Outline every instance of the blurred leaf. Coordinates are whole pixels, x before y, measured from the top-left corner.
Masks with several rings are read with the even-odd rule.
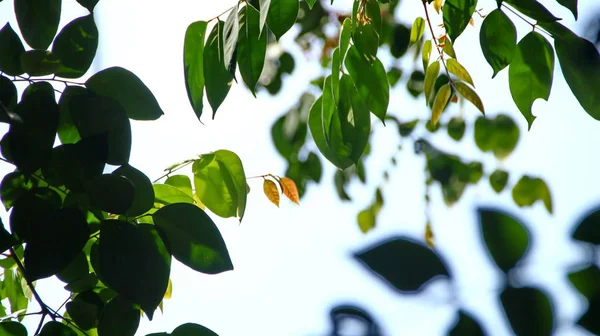
[[[187,96],[198,119],[201,117],[203,110],[203,101],[205,81],[204,74],[204,65],[203,61],[204,47],[204,42],[206,34],[207,22],[203,21],[197,21],[189,25],[186,30],[184,42],[184,74]]]
[[[155,196],[152,184],[149,178],[142,172],[128,164],[126,164],[113,171],[111,174],[124,177],[134,186],[132,202],[130,207],[124,214],[128,217],[133,217],[141,215],[150,209],[154,205]]]
[[[600,325],[598,317],[600,314],[600,297],[596,296],[593,300],[590,300],[589,305],[587,309],[577,322],[578,325],[584,328],[588,331],[595,335],[600,334]]]
[[[186,323],[179,326],[172,331],[171,336],[219,336],[211,330],[205,327],[198,324],[192,323]]]
[[[502,212],[490,209],[480,208],[478,212],[479,219],[482,236],[489,254],[498,267],[504,272],[507,273],[516,266],[523,258],[528,250],[530,243],[530,235],[526,228],[515,218]]]
[[[440,89],[436,95],[435,98],[432,109],[432,114],[431,121],[433,125],[436,125],[438,121],[450,98],[451,92],[451,88],[448,84],[444,84]]]
[[[258,11],[250,5],[246,5],[240,10],[239,19],[239,38],[237,48],[237,61],[242,78],[251,92],[255,95],[255,87],[260,78],[264,66],[267,46],[267,38],[268,34],[260,34],[260,15]],[[278,11],[276,10],[286,5],[281,2],[287,2],[285,1],[274,1],[269,10]],[[295,5],[297,14],[298,1],[292,0]],[[270,16],[267,19],[277,20]]]
[[[94,74],[85,83],[86,87],[91,91],[101,96],[112,98],[120,104],[128,117],[135,120],[155,120],[164,114],[156,99],[148,87],[134,74],[128,70],[120,67],[110,67]]]
[[[133,225],[119,220],[108,220],[102,222],[100,231],[99,260],[100,272],[102,280],[108,286],[133,303],[139,304],[151,321],[153,314],[163,297],[168,285],[171,262],[171,257],[156,228],[152,225],[143,224]]]
[[[295,0],[276,0],[271,2],[270,6],[268,10],[267,23],[277,40],[291,28],[297,19],[299,10],[299,1]]]
[[[499,9],[496,9],[487,15],[482,24],[480,32],[480,43],[483,54],[486,60],[493,69],[492,79],[497,75],[499,71],[503,69],[511,63],[515,54],[517,43],[517,36],[515,26],[508,16]]]
[[[422,37],[425,29],[425,24],[426,26],[425,20],[421,17],[417,17],[413,23],[410,34],[410,41],[409,45],[412,45],[418,42]]]
[[[509,66],[509,83],[511,95],[517,106],[527,121],[530,129],[535,118],[532,113],[532,107],[535,100],[541,98],[545,100],[549,97],[553,80],[554,64],[554,51],[551,45],[543,36],[536,32],[529,32],[518,44],[514,57]]]
[[[94,59],[98,45],[98,31],[92,14],[74,19],[68,23],[59,33],[53,43],[52,51],[60,60],[60,68],[56,72],[57,76],[68,78],[78,78],[84,75],[90,67]]]
[[[134,335],[138,328],[140,320],[140,311],[136,308],[127,300],[120,295],[118,295],[106,304],[106,305],[102,312],[98,325],[98,336],[123,336]]]
[[[469,101],[485,115],[485,109],[482,101],[475,91],[465,84],[461,82],[455,82],[454,85],[455,89],[459,92],[461,96]]]
[[[104,307],[104,303],[96,293],[92,291],[87,291],[79,294],[72,300],[66,303],[66,310],[73,321],[80,328],[84,330],[88,330],[97,326],[100,315]]]
[[[224,241],[215,224],[205,212],[196,206],[183,203],[166,205],[153,214],[154,222],[159,228],[163,230],[168,241],[167,246],[175,258],[187,266],[199,272],[210,274],[216,274],[234,269],[232,264]]]
[[[531,177],[527,175],[521,176],[521,178],[513,188],[512,195],[514,202],[520,207],[527,207],[533,205],[536,201],[541,200],[549,213],[553,212],[552,198],[548,186],[542,179]]]
[[[425,71],[424,90],[426,103],[431,100],[431,96],[435,82],[438,76],[440,68],[440,64],[438,60],[428,66],[426,72]]]
[[[435,239],[433,231],[430,222],[427,222],[425,230],[424,239],[426,243],[429,247],[433,249],[435,246]]]
[[[294,180],[291,179],[287,177],[281,177],[276,181],[278,181],[283,194],[291,201],[297,204],[299,204],[299,197],[298,190],[294,181]]]
[[[506,287],[499,296],[510,325],[517,336],[552,335],[554,327],[553,309],[550,301],[546,294],[539,289],[531,287],[526,287],[518,288]]]
[[[445,0],[443,8],[443,20],[444,26],[448,35],[452,41],[456,42],[456,40],[462,33],[467,26],[474,12],[477,1],[475,0]]]
[[[394,87],[398,82],[402,76],[403,71],[400,68],[394,67],[387,72],[387,77],[390,87]]]
[[[207,98],[213,111],[213,119],[218,109],[227,95],[231,87],[234,76],[230,73],[229,68],[224,66],[224,55],[222,46],[224,39],[223,35],[224,25],[220,20],[213,28],[210,33],[206,42],[203,57],[203,64],[205,84]],[[232,63],[229,67],[234,67],[236,63]]]
[[[416,98],[417,97],[424,91],[424,82],[425,74],[420,71],[416,70],[411,73],[411,75],[407,83],[407,89],[412,96]]]
[[[600,209],[594,209],[594,210],[586,214],[584,218],[579,221],[574,230],[572,234],[573,239],[597,245],[600,245]]]
[[[0,43],[3,47],[0,50],[0,70],[10,76],[15,76],[23,74],[24,72],[21,65],[21,55],[25,53],[24,47],[18,35],[12,28],[9,23],[6,23],[4,27],[0,31]]]
[[[7,336],[27,336],[27,330],[24,325],[20,323],[12,321],[4,321],[0,323],[0,334]]]
[[[473,80],[468,72],[457,60],[451,58],[446,60],[446,66],[448,71],[464,81],[474,86]]]
[[[512,153],[518,142],[520,134],[519,128],[511,118],[503,114],[499,114],[493,119],[488,119],[482,116],[478,117],[475,122],[474,133],[475,142],[478,148],[483,152],[492,151],[496,158],[503,159]]]
[[[458,320],[452,329],[449,331],[448,336],[482,336],[486,335],[482,327],[480,322],[471,315],[462,309],[458,311]]]
[[[14,9],[19,27],[24,39],[33,49],[44,50],[48,48],[54,38],[57,31],[61,14],[61,0],[16,0],[14,3]]]
[[[398,237],[381,242],[355,254],[354,257],[356,258],[373,273],[379,276],[398,291],[403,292],[414,293],[420,291],[428,282],[437,277],[451,277],[443,261],[436,253],[426,246],[402,237]]]
[[[132,182],[125,177],[120,175],[104,174],[92,179],[87,186],[87,193],[91,207],[115,214],[124,214],[132,208],[135,195],[135,188]]]
[[[280,199],[279,191],[276,185],[272,180],[264,179],[263,185],[263,189],[264,193],[269,200],[278,207],[279,207],[279,203]]]
[[[496,169],[489,177],[489,181],[492,188],[496,193],[500,193],[506,186],[508,181],[509,175],[509,173],[503,170]]]
[[[598,285],[600,282],[600,270],[597,266],[592,264],[585,268],[580,270],[568,273],[568,279],[578,291],[586,297],[590,303],[596,298],[600,298],[600,288]]]
[[[447,127],[447,131],[449,136],[456,141],[460,141],[462,138],[464,134],[466,126],[464,119],[461,117],[454,117],[448,122]]]

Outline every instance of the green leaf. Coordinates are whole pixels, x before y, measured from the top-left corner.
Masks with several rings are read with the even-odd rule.
[[[64,208],[55,212],[41,222],[35,223],[36,225],[31,227],[24,253],[24,263],[27,277],[32,281],[51,276],[57,273],[69,265],[70,263],[84,247],[88,239],[90,234],[85,215],[80,210],[72,208]]]
[[[553,311],[551,302],[546,294],[539,289],[531,287],[526,287],[518,288],[506,287],[499,296],[510,325],[517,336],[534,335],[552,335],[554,324]]]
[[[89,265],[87,257],[84,251],[80,251],[68,265],[57,273],[56,276],[58,279],[68,284],[86,276],[89,274]]]
[[[474,133],[475,143],[482,152],[492,151],[497,159],[505,159],[514,149],[518,142],[520,134],[519,128],[511,118],[506,115],[500,114],[493,119],[488,119],[484,117],[478,117],[475,123]]]
[[[446,60],[446,62],[447,70],[451,73],[455,75],[459,78],[474,86],[473,80],[468,72],[457,60],[451,58]]]
[[[503,170],[496,169],[489,177],[489,182],[492,188],[496,193],[500,193],[506,187],[508,180],[509,177],[509,173]]]
[[[61,197],[54,191],[48,188],[41,188],[37,187],[30,190],[23,194],[15,202],[13,208],[10,214],[10,230],[18,239],[27,241],[35,234],[39,226],[46,226],[47,217],[60,208],[62,204]]]
[[[78,327],[84,330],[88,330],[97,326],[100,315],[104,307],[104,303],[100,297],[95,292],[91,291],[86,291],[79,294],[72,300],[66,304],[66,310],[70,317],[76,324]]]
[[[422,57],[423,69],[425,72],[428,68],[430,59],[431,52],[433,47],[432,46],[432,40],[428,40],[424,42],[424,43],[422,51]]]
[[[311,11],[313,7],[317,0],[305,0],[308,5],[309,9],[311,9]]]
[[[155,196],[155,202],[165,205],[176,203],[186,203],[193,204],[194,202],[193,197],[187,194],[183,191],[173,186],[165,184],[154,184],[153,188]]]
[[[436,95],[433,103],[432,112],[432,116],[431,121],[433,125],[436,125],[450,98],[451,94],[451,88],[449,84],[444,84],[439,90]]]
[[[166,205],[153,214],[154,223],[163,230],[168,241],[167,245],[175,258],[189,267],[199,272],[210,274],[217,274],[225,271],[234,270],[224,241],[217,227],[207,214],[195,205],[182,203]]]
[[[13,205],[19,198],[33,187],[33,183],[28,179],[21,173],[17,171],[6,174],[3,178],[0,184],[0,198],[7,212]]]
[[[448,122],[447,127],[447,131],[449,136],[456,141],[460,141],[462,138],[464,134],[466,126],[466,124],[463,118],[461,117],[454,117]]]
[[[578,18],[578,11],[577,7],[578,3],[578,0],[557,0],[557,2],[563,6],[571,11],[574,16],[575,20],[579,19]]]
[[[299,7],[299,0],[272,0],[268,10],[267,23],[270,29],[278,40],[292,27],[298,17]]]
[[[115,170],[112,174],[122,176],[126,178],[133,185],[134,189],[133,198],[131,207],[123,214],[128,217],[133,217],[141,215],[153,207],[155,196],[153,187],[151,181],[144,173],[133,167],[127,164]]]
[[[211,211],[221,217],[237,217],[241,222],[245,210],[247,197],[245,175],[241,161],[235,153],[225,150],[219,150],[211,154],[202,155],[202,157],[194,162],[192,169],[194,176],[194,183],[196,190],[196,194],[202,203]]]
[[[462,97],[466,99],[470,102],[476,107],[484,114],[485,114],[485,109],[482,101],[475,91],[465,84],[461,82],[455,82],[454,85],[455,88]]]
[[[480,208],[478,211],[481,233],[490,256],[496,264],[503,272],[507,273],[517,265],[521,261],[528,250],[530,243],[530,235],[526,228],[514,217],[502,212],[492,209]]]
[[[43,76],[53,74],[58,71],[61,65],[60,59],[53,53],[49,51],[41,50],[29,50],[21,55],[21,66],[22,70],[31,76]]]
[[[23,285],[27,286],[20,272],[21,271],[9,269],[4,272],[3,289],[4,294],[8,297],[11,310],[11,313],[25,313],[27,309],[29,300],[24,294]],[[20,321],[25,317],[21,316],[17,319]]]
[[[403,73],[401,69],[396,67],[394,67],[388,71],[387,74],[387,78],[390,86],[393,87],[396,85],[401,78]]]
[[[515,26],[508,16],[498,9],[496,9],[487,15],[482,24],[480,32],[480,44],[484,57],[493,70],[492,78],[496,77],[499,71],[503,69],[511,63],[515,54],[517,43],[517,36]]]
[[[76,332],[65,324],[57,321],[50,321],[45,324],[42,329],[39,336],[77,336]]]
[[[360,261],[371,272],[379,276],[395,289],[402,293],[413,293],[422,290],[424,286],[432,280],[439,277],[450,277],[450,274],[443,261],[439,255],[425,245],[402,237],[397,237],[371,246],[364,250],[354,254],[354,257]]]
[[[481,323],[475,319],[472,315],[461,309],[458,313],[459,313],[459,317],[457,322],[447,335],[450,336],[463,336],[467,335],[472,336],[484,336],[485,334],[481,326]]]
[[[0,334],[7,336],[27,336],[27,330],[24,325],[20,323],[12,321],[5,321],[0,323]]]
[[[556,21],[560,19],[555,16],[536,0],[504,0],[504,2],[509,4],[516,9],[522,13],[537,21],[542,22],[552,22]]]
[[[600,297],[596,297],[592,300],[590,300],[588,307],[586,311],[580,318],[576,323],[587,330],[591,333],[596,335],[600,333],[600,325],[599,321],[597,317],[600,313]]]
[[[453,42],[460,36],[469,23],[474,12],[477,2],[476,0],[445,0],[443,7],[443,22],[447,33]]]
[[[554,43],[560,66],[564,77],[572,92],[586,112],[594,119],[600,120],[600,99],[595,89],[596,85],[600,85],[600,55],[594,44],[585,39],[579,37],[570,31],[562,37],[555,37]]]
[[[140,311],[132,305],[132,303],[125,299],[120,294],[107,303],[100,317],[98,325],[98,336],[120,336],[135,335],[139,325],[140,319]]]
[[[184,74],[187,96],[198,119],[201,117],[203,109],[203,93],[205,84],[203,59],[204,49],[204,43],[206,32],[207,22],[203,21],[198,21],[189,25],[186,30],[184,42]]]
[[[411,46],[417,42],[422,38],[425,28],[425,20],[421,17],[417,17],[413,23],[410,34],[410,41],[409,45]]]
[[[185,175],[171,175],[165,180],[164,184],[176,187],[190,197],[193,198],[192,185],[191,181],[189,177]]]
[[[454,49],[452,41],[448,38],[446,36],[443,40],[443,47],[442,49],[444,53],[445,53],[452,58],[457,58],[456,55],[456,53]]]
[[[585,268],[568,274],[568,279],[578,291],[586,297],[591,303],[595,298],[600,297],[600,289],[597,285],[600,281],[600,270],[597,266],[592,264]]]
[[[265,62],[267,43],[267,34],[261,34],[259,25],[260,15],[258,11],[250,5],[246,5],[240,10],[239,17],[239,39],[237,47],[237,61],[242,78],[254,96],[255,94],[255,88],[257,83],[260,78]],[[271,8],[280,2],[276,0]],[[293,0],[297,5],[298,1]]]
[[[377,58],[371,62],[365,61],[356,47],[352,46],[348,51],[345,62],[346,67],[359,94],[364,103],[369,110],[384,123],[389,103],[389,85],[383,64]]]
[[[171,257],[157,230],[153,225],[141,224],[135,225],[121,221],[113,220],[102,221],[100,233],[99,264],[102,281],[116,291],[126,299],[140,306],[151,321],[154,311],[162,300],[168,285],[171,263]]]
[[[574,230],[572,234],[573,239],[597,245],[600,245],[600,209],[594,209],[594,210],[586,214],[584,218],[576,225]]]
[[[10,122],[16,118],[11,117],[10,112],[14,109],[17,104],[17,90],[13,82],[8,78],[4,76],[0,76],[0,122]]]
[[[57,58],[60,59],[61,67],[57,70],[55,75],[66,78],[78,78],[84,75],[90,67],[94,59],[98,45],[98,31],[92,14],[74,19],[65,26],[56,37],[53,43],[52,51]]]
[[[164,114],[152,92],[149,89],[137,76],[128,70],[120,67],[110,67],[94,74],[85,83],[86,87],[95,94],[113,99],[119,103],[123,108],[128,117],[135,120],[155,120]]]
[[[425,74],[424,87],[424,91],[426,103],[430,101],[433,90],[434,85],[439,73],[440,64],[438,60],[427,67]]]
[[[108,150],[106,163],[113,165],[119,165],[126,164],[129,160],[131,145],[131,131],[130,122],[125,112],[119,103],[113,99],[82,92],[83,93],[76,93],[68,99],[68,105],[72,122],[76,127],[80,136],[84,138],[99,136],[106,136],[108,145]]]
[[[18,35],[12,28],[9,23],[6,23],[4,27],[0,31],[0,45],[4,46],[0,49],[0,71],[12,76],[22,75],[24,72],[21,65],[21,55],[25,53],[24,47]]]
[[[353,31],[352,38],[359,53],[367,62],[372,63],[377,57],[377,53],[379,46],[379,42],[381,30],[381,14],[378,2],[375,0],[367,0],[363,2],[365,6],[359,6],[357,1],[354,2],[354,6],[358,8],[355,16],[353,12]]]
[[[98,0],[77,0],[78,3],[82,6],[86,8],[90,13],[94,11],[93,10],[98,2]]]
[[[90,273],[76,280],[71,282],[65,286],[65,290],[75,293],[79,293],[93,289],[97,286],[98,282],[98,276],[94,273]]]
[[[135,195],[135,189],[133,183],[128,179],[120,175],[112,174],[103,174],[90,181],[86,187],[90,205],[94,208],[114,214],[124,214],[132,208]]]
[[[66,86],[61,95],[59,102],[59,111],[60,115],[57,133],[62,144],[73,144],[79,141],[81,138],[78,131],[71,118],[70,103],[72,97],[78,95],[84,95],[88,92],[85,88],[78,86]]]
[[[394,25],[390,35],[391,41],[389,41],[390,45],[390,52],[393,57],[398,59],[405,55],[409,47],[410,39],[410,28],[401,23]],[[390,34],[386,31],[384,31],[384,36],[382,36],[382,40],[386,38],[385,34]],[[386,30],[390,28],[386,28]]]
[[[238,42],[238,38],[240,30],[239,27],[240,20],[238,18],[238,12],[239,2],[232,7],[226,20],[223,27],[224,30],[223,35],[224,39],[223,52],[224,57],[223,64],[226,68],[230,64],[234,56],[236,50],[236,46]]]
[[[203,326],[193,323],[186,323],[179,326],[172,331],[171,336],[219,336],[215,332]]]
[[[222,103],[230,90],[233,80],[233,75],[230,73],[229,68],[224,66],[223,35],[223,22],[219,21],[213,28],[207,39],[203,55],[203,59],[204,75],[207,99],[213,111],[213,119],[219,107]],[[233,62],[229,67],[235,66]]]
[[[530,128],[535,118],[532,114],[532,106],[535,100],[539,98],[547,100],[550,94],[553,79],[554,63],[554,52],[552,47],[546,39],[537,32],[530,32],[518,43],[515,55],[509,67],[509,82],[511,95],[517,106],[526,119]]]
[[[48,48],[54,38],[58,28],[61,12],[61,0],[15,0],[14,5],[14,9],[19,27],[24,39],[33,49],[44,50]]]
[[[345,57],[350,43],[350,41],[352,34],[352,22],[350,18],[345,18],[342,24],[339,40],[339,51],[342,62]]]
[[[523,175],[521,178],[513,188],[512,195],[514,202],[520,207],[527,207],[532,205],[539,200],[541,200],[549,213],[553,212],[552,198],[548,187],[542,179]]]

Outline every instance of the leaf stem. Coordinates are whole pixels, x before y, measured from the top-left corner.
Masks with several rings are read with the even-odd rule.
[[[185,161],[178,166],[172,169],[168,169],[166,173],[161,176],[153,181],[153,183],[157,183],[160,180],[166,177],[167,177],[174,172],[179,170],[187,166],[193,162],[195,161],[191,159]]]
[[[236,5],[234,5],[216,16],[206,21],[209,22],[210,22],[216,19],[218,20],[220,16],[221,16],[232,10],[235,6]],[[241,0],[240,2],[239,0],[237,5],[242,2],[246,2]]]
[[[433,29],[428,11],[427,4],[427,0],[422,0],[422,3],[424,10],[429,29],[432,36],[432,38],[437,50],[441,61],[443,66],[444,66],[445,71],[451,85],[453,84],[450,74],[447,68],[445,60],[443,56],[443,53],[439,46]]]

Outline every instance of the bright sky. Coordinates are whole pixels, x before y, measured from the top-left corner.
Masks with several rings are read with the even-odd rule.
[[[435,284],[436,289],[421,296],[401,296],[385,286],[351,258],[351,253],[391,235],[404,234],[421,239],[424,230],[423,201],[423,160],[415,158],[409,147],[398,156],[398,164],[384,190],[386,206],[380,215],[377,228],[366,235],[361,234],[356,224],[356,213],[368,204],[398,142],[394,127],[384,128],[375,121],[377,131],[372,142],[373,154],[367,161],[369,186],[354,185],[350,188],[355,203],[340,203],[333,189],[332,176],[334,168],[327,162],[322,185],[312,186],[299,207],[284,200],[280,209],[269,203],[262,193],[260,180],[249,180],[251,191],[243,223],[213,216],[225,239],[235,267],[235,271],[213,276],[199,274],[175,262],[172,273],[173,297],[164,304],[165,315],[156,314],[155,321],[143,321],[137,334],[171,330],[184,322],[195,322],[207,326],[222,336],[253,335],[325,335],[329,328],[328,311],[337,303],[354,303],[366,308],[379,321],[387,335],[438,335],[444,333],[455,318],[455,307],[447,303],[443,283]],[[582,301],[563,278],[565,268],[581,260],[581,249],[568,241],[567,234],[577,218],[598,202],[600,160],[591,154],[592,144],[600,143],[600,124],[586,115],[568,89],[556,64],[554,84],[550,100],[535,102],[534,112],[538,117],[529,133],[510,96],[506,69],[490,81],[492,72],[481,54],[477,41],[481,20],[476,18],[476,28],[469,27],[455,45],[459,61],[467,67],[490,114],[505,111],[515,116],[522,130],[519,147],[501,166],[512,172],[511,181],[515,182],[522,172],[543,177],[550,186],[555,206],[555,215],[549,216],[540,204],[528,209],[519,209],[513,205],[508,192],[496,196],[485,182],[467,191],[458,205],[446,209],[437,188],[433,189],[433,226],[439,251],[444,254],[457,279],[462,305],[477,315],[494,335],[509,335],[495,297],[496,274],[479,241],[474,209],[478,206],[494,205],[516,214],[526,222],[536,238],[528,264],[532,283],[539,284],[554,295],[558,320],[573,320],[582,310]],[[248,176],[270,173],[283,174],[285,167],[271,143],[270,130],[273,121],[296,102],[306,83],[320,73],[314,59],[299,63],[294,73],[284,80],[283,92],[274,99],[262,92],[255,100],[242,85],[235,85],[213,121],[207,106],[203,125],[197,122],[188,102],[183,81],[182,53],[185,28],[192,22],[211,18],[233,5],[235,0],[215,1],[100,0],[95,13],[100,31],[100,50],[94,71],[118,64],[136,73],[154,93],[166,114],[156,122],[135,122],[131,164],[145,172],[151,179],[161,175],[164,168],[183,159],[219,149],[230,149],[241,157]],[[409,98],[400,83],[391,98],[390,112],[404,119],[428,114],[423,101]],[[438,145],[472,159],[480,158],[472,140],[472,133],[468,131],[460,146],[446,141],[446,136],[439,137]],[[37,283],[42,295],[57,307],[66,296],[56,292],[63,284],[53,279]],[[422,15],[419,2],[404,0],[399,10],[401,20],[410,25],[416,15]],[[572,14],[552,1],[542,2],[573,28]],[[83,12],[74,1],[67,1],[61,26]],[[0,24],[7,20],[15,27],[10,0],[0,3]],[[580,2],[580,22],[585,23],[592,17],[593,0]],[[282,39],[282,44],[296,56],[302,56],[293,42],[293,30]],[[484,13],[494,10],[495,0],[479,1]],[[484,160],[486,172],[491,172],[498,163],[487,156]],[[467,119],[475,119],[478,112],[469,106],[464,112]],[[519,23],[520,37],[527,33],[527,26]],[[572,335],[569,330],[559,330],[558,335]],[[35,326],[37,318],[28,322]],[[4,173],[12,167],[2,167]]]

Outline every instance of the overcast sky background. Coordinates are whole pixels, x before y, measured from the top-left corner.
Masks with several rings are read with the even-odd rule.
[[[424,229],[424,161],[407,148],[397,158],[399,163],[384,188],[385,205],[375,230],[364,236],[356,226],[356,213],[368,205],[399,140],[395,129],[374,120],[373,153],[367,160],[368,186],[354,185],[350,188],[355,203],[340,203],[332,186],[333,165],[326,163],[322,183],[317,187],[311,186],[299,207],[284,199],[279,210],[263,196],[261,179],[248,180],[251,188],[246,214],[240,226],[236,220],[213,217],[224,237],[236,270],[215,276],[202,275],[173,262],[173,298],[164,304],[165,314],[156,314],[153,322],[143,321],[137,334],[171,330],[184,322],[197,322],[222,335],[325,335],[329,329],[328,312],[337,303],[354,303],[366,308],[382,325],[386,335],[440,335],[454,323],[456,309],[441,292],[447,287],[437,282],[421,296],[402,296],[385,286],[350,257],[352,253],[389,236],[403,234],[422,240]],[[567,88],[557,63],[550,101],[537,100],[533,110],[538,117],[529,133],[510,96],[506,69],[491,81],[492,72],[479,50],[478,35],[482,20],[475,17],[475,28],[469,26],[455,45],[460,62],[468,68],[490,115],[500,111],[514,115],[522,131],[518,149],[500,165],[511,172],[512,184],[525,172],[547,180],[554,200],[554,215],[547,214],[541,203],[530,209],[517,209],[508,191],[496,196],[484,180],[477,188],[469,188],[459,203],[447,209],[438,188],[433,188],[432,223],[438,248],[456,276],[461,304],[483,321],[487,331],[494,335],[510,335],[496,300],[497,274],[481,246],[474,209],[478,206],[494,205],[519,216],[526,222],[536,238],[527,264],[531,282],[540,285],[554,295],[558,322],[573,320],[583,311],[582,300],[563,277],[566,269],[581,260],[582,250],[566,238],[576,220],[600,201],[598,193],[600,161],[594,151],[600,140],[600,124],[586,114]],[[316,58],[306,59],[292,41],[297,29],[286,34],[280,43],[297,57],[296,71],[284,80],[283,90],[275,99],[262,91],[255,100],[243,85],[234,85],[213,121],[208,104],[200,125],[188,103],[183,78],[182,53],[185,30],[191,22],[210,19],[233,5],[235,1],[182,0],[174,2],[151,0],[100,0],[94,13],[100,30],[99,53],[91,73],[110,66],[122,66],[136,73],[153,92],[166,114],[156,122],[133,122],[133,147],[130,163],[155,179],[172,163],[218,149],[231,149],[241,157],[248,177],[268,173],[283,174],[285,166],[271,143],[270,128],[274,120],[294,104],[305,89],[304,84],[321,74]],[[429,114],[421,99],[409,98],[402,82],[392,93],[389,112],[403,119]],[[483,160],[488,174],[499,164],[488,155],[481,158],[469,129],[459,145],[449,142],[446,135],[434,137],[435,144],[468,158]],[[551,0],[541,2],[578,33],[595,13],[593,0],[580,0],[580,23],[575,26],[571,13]],[[38,282],[40,294],[56,307],[66,298],[59,281],[52,279]],[[403,0],[396,16],[409,26],[422,11],[419,1]],[[74,0],[65,1],[61,26],[85,12]],[[0,2],[0,24],[7,20],[16,28],[11,0]],[[495,0],[479,1],[485,14],[495,9]],[[478,117],[477,110],[467,105],[464,115],[468,121]],[[584,335],[586,333],[559,328],[557,335]],[[527,24],[517,23],[520,38],[529,31]],[[350,8],[349,1],[336,0],[337,7]],[[38,318],[31,318],[26,324],[36,326]],[[2,174],[13,169],[3,165]],[[454,108],[446,116],[458,113]],[[409,61],[405,70],[413,69]],[[441,17],[433,16],[441,24]]]

